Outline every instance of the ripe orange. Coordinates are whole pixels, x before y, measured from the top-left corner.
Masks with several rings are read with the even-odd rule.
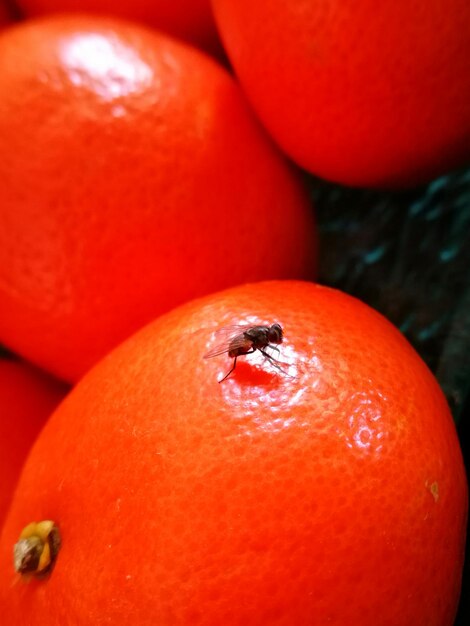
[[[0,28],[5,25],[7,24],[11,21],[10,18],[9,12],[6,5],[4,4],[3,0],[0,0]]]
[[[213,626],[331,624],[361,626],[450,626],[455,612],[462,568],[467,500],[466,479],[457,437],[446,402],[433,376],[401,334],[381,316],[358,301],[335,290],[295,281],[274,281],[234,288],[184,305],[157,320],[124,343],[84,377],[48,422],[30,455],[0,541],[0,561],[5,564],[23,525],[46,518],[58,524],[63,543],[50,579],[23,584],[10,568],[0,567],[0,600],[6,623],[22,626],[77,624]],[[202,357],[219,339],[214,330],[220,325],[280,322],[286,334],[280,357],[287,375],[264,362],[259,352],[240,359],[235,372],[222,384],[217,382],[232,364],[226,356],[206,360]]]
[[[40,429],[66,392],[65,386],[50,378],[38,370],[25,363],[4,358],[0,358],[0,528],[6,514],[22,465],[31,446]]]
[[[2,33],[0,44],[0,341],[60,377],[75,380],[104,353],[153,317],[193,297],[245,281],[270,278],[304,277],[312,271],[315,244],[310,201],[302,182],[254,121],[239,89],[228,73],[201,52],[144,28],[106,18],[58,17],[23,23]]]
[[[470,55],[470,4],[468,0],[428,1],[385,0],[379,3],[369,0],[324,2],[293,2],[289,0],[214,0],[214,12],[229,56],[246,91],[260,118],[276,140],[291,157],[308,170],[323,177],[349,185],[370,186],[409,186],[425,181],[470,159],[470,77],[468,62]]]
[[[121,0],[117,3],[113,0],[16,0],[27,16],[36,16],[54,12],[65,12],[88,11],[112,15],[137,20],[156,27],[170,34],[212,50],[220,47],[211,7],[210,0],[173,0],[169,2],[165,0]]]

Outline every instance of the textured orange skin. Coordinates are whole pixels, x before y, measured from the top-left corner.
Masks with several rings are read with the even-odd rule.
[[[88,11],[112,15],[144,22],[170,34],[211,50],[218,50],[220,44],[218,38],[211,7],[210,0],[155,0],[90,0],[17,0],[17,4],[21,7],[27,16],[38,16],[53,12],[73,12]]]
[[[33,442],[43,424],[66,393],[65,386],[25,363],[2,358],[0,358],[0,528],[6,514],[21,468]]]
[[[83,378],[49,421],[29,457],[0,542],[0,600],[6,624],[30,626],[60,626],[64,624],[101,625],[301,626],[331,624],[354,626],[451,626],[458,597],[464,549],[467,485],[457,437],[446,402],[433,376],[401,334],[374,310],[337,291],[305,283],[286,281],[241,286],[188,304],[160,318],[123,344]],[[234,373],[222,385],[217,382],[232,364],[227,357],[204,360],[202,356],[213,345],[217,325],[279,321],[286,332],[281,357],[292,377],[280,374],[255,354],[240,360]],[[64,544],[49,580],[22,584],[8,567],[13,543],[27,521],[52,518],[60,527]]]
[[[133,24],[102,18],[58,17],[26,22],[0,35],[0,154],[6,156],[0,162],[0,341],[60,377],[74,381],[113,346],[159,314],[194,297],[242,282],[271,278],[305,278],[313,271],[316,241],[310,200],[298,175],[266,137],[248,110],[239,88],[224,69],[195,49]]]
[[[384,0],[379,4],[373,0],[314,2],[310,0],[213,0],[214,11],[226,49],[244,88],[260,118],[281,147],[303,167],[322,177],[349,185],[383,187],[409,186],[426,181],[470,159],[470,76],[468,61],[470,54],[470,3],[466,0]]]

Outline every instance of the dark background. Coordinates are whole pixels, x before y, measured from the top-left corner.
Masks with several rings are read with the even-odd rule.
[[[405,334],[436,376],[448,399],[458,430],[468,475],[470,463],[470,167],[440,178],[420,188],[398,193],[350,189],[309,178],[319,224],[320,240],[320,269],[319,282],[341,289],[359,298],[381,312]],[[454,626],[468,626],[470,622],[470,552],[468,544],[459,612]]]

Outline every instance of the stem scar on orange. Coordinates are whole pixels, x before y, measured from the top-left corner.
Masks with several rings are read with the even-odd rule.
[[[109,624],[207,626],[340,624],[362,626],[451,626],[458,600],[464,551],[467,484],[457,436],[446,401],[432,374],[400,333],[377,312],[341,292],[303,282],[275,281],[241,286],[193,301],[157,319],[109,354],[79,382],[49,421],[30,454],[0,540],[1,563],[11,562],[11,551],[22,527],[32,519],[54,519],[60,528],[63,547],[48,580],[13,586],[14,568],[0,567],[0,598],[4,620],[16,626],[43,626],[46,614],[48,626]],[[219,325],[266,324],[277,319],[284,330],[283,354],[296,376],[287,377],[268,367],[260,353],[241,363],[223,385],[217,383],[228,362],[202,358],[214,345]]]

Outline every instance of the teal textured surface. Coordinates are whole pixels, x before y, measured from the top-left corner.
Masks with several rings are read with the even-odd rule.
[[[320,282],[336,287],[356,296],[381,312],[405,334],[437,377],[446,394],[455,419],[459,421],[470,391],[470,168],[434,180],[426,187],[402,193],[390,193],[349,189],[311,179],[312,192],[317,210],[321,239]]]

